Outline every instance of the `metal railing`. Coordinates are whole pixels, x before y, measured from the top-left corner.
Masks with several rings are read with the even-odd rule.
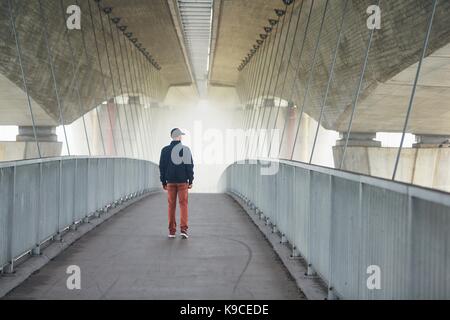
[[[97,216],[116,206],[146,193],[153,191],[159,187],[159,179],[158,166],[151,162],[133,159],[92,157],[87,158],[75,157],[57,158],[34,160],[0,164],[0,270],[7,272],[12,272],[15,261],[19,258],[29,253],[39,254],[41,244],[59,238],[62,232],[80,223],[89,221],[90,217]]]
[[[294,255],[301,256],[308,263],[308,275],[318,275],[328,284],[329,298],[356,299],[450,299],[450,194],[386,180],[289,161],[259,161],[255,163],[235,163],[226,170],[221,182],[223,189],[240,197],[263,219],[267,219],[268,224],[280,233],[283,242],[287,241],[292,246]],[[279,166],[275,175],[262,175],[261,171],[268,165]]]

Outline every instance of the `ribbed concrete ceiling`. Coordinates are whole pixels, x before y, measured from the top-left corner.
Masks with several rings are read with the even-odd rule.
[[[148,50],[157,61],[162,68],[161,73],[171,85],[191,84],[192,82],[182,49],[167,0],[103,0],[101,5],[113,7],[113,11],[112,15],[123,18],[121,24],[127,25],[129,31],[133,33],[139,40]]]
[[[259,38],[259,34],[264,32],[263,28],[268,25],[268,19],[277,17],[274,11],[275,8],[284,8],[285,6],[281,0],[215,0],[221,1],[220,12],[220,18],[218,24],[218,30],[216,46],[214,49],[213,64],[210,77],[211,84],[233,86],[236,84],[239,74],[236,68],[240,65],[242,60]]]
[[[232,0],[178,0],[178,9],[182,32],[183,39],[179,38],[169,4],[171,0],[103,0],[102,5],[113,7],[113,15],[121,17],[129,29],[150,52],[162,67],[162,73],[171,85],[188,85],[193,82],[187,64],[187,58],[191,65],[192,75],[197,82],[209,72],[210,84],[216,85],[235,86],[239,73],[236,68],[258,38],[263,29],[268,23],[268,19],[276,17],[274,9],[284,7],[282,0],[260,0],[254,1]],[[220,13],[214,12],[216,38],[213,42],[214,48],[209,48],[211,33],[210,21],[211,17],[211,6]],[[208,71],[208,61],[209,49],[213,53],[211,57],[212,63]],[[197,83],[200,91],[203,84]],[[183,52],[183,44],[188,58]]]

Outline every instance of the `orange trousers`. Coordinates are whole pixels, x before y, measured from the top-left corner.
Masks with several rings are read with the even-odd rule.
[[[176,213],[177,197],[178,197],[180,208],[180,226],[181,232],[188,230],[188,191],[189,183],[183,183],[179,184],[167,184],[168,200],[168,210],[169,230],[170,234],[175,234],[177,226],[176,219]]]

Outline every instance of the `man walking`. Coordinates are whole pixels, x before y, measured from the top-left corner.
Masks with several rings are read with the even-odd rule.
[[[190,149],[181,143],[184,134],[180,129],[176,128],[171,131],[172,141],[170,145],[162,148],[159,166],[160,170],[160,178],[164,189],[168,194],[168,208],[169,230],[169,238],[175,238],[177,225],[176,222],[176,203],[178,195],[180,209],[180,229],[182,238],[188,239],[188,190],[192,188],[194,177],[194,166],[192,156]]]

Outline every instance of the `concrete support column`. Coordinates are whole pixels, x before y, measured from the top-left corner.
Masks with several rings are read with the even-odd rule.
[[[263,102],[263,107],[267,108],[271,108],[275,107],[275,100],[272,98],[265,98]]]
[[[399,181],[442,190],[450,191],[450,172],[448,168],[450,165],[450,137],[439,135],[417,135],[416,138],[417,143],[411,148],[403,148],[396,178]],[[398,148],[381,147],[381,142],[375,141],[375,133],[351,133],[343,167],[344,171],[345,170],[387,179],[392,179]],[[341,134],[341,138],[333,149],[335,166],[338,166],[341,162],[345,144],[346,134]]]
[[[369,133],[353,132],[349,134],[347,133],[340,133],[340,140],[336,141],[336,145],[333,150],[335,166],[338,167],[342,160],[347,138],[348,136],[348,143],[345,161],[341,169],[360,173],[370,175],[370,161],[368,152],[368,148],[381,148],[381,142],[375,140],[376,136],[376,133]]]
[[[137,105],[141,105],[141,101],[140,96],[129,96],[129,104]]]
[[[298,113],[298,109],[293,102],[290,102],[288,107],[286,111],[284,120],[286,124],[284,136],[285,134],[284,139],[280,155],[280,158],[290,158],[291,152],[295,137],[297,120]]]
[[[57,142],[56,127],[54,126],[40,126],[35,128],[36,132],[37,138],[39,142]],[[16,137],[16,141],[21,142],[35,142],[34,130],[32,126],[19,126],[19,133]]]
[[[19,133],[16,137],[16,141],[0,142],[0,161],[12,161],[38,158],[39,155],[35,139],[34,131],[32,126],[19,126]],[[62,142],[58,142],[56,132],[56,126],[40,126],[36,128],[37,141],[38,140],[42,157],[55,157],[61,155],[62,147]]]

